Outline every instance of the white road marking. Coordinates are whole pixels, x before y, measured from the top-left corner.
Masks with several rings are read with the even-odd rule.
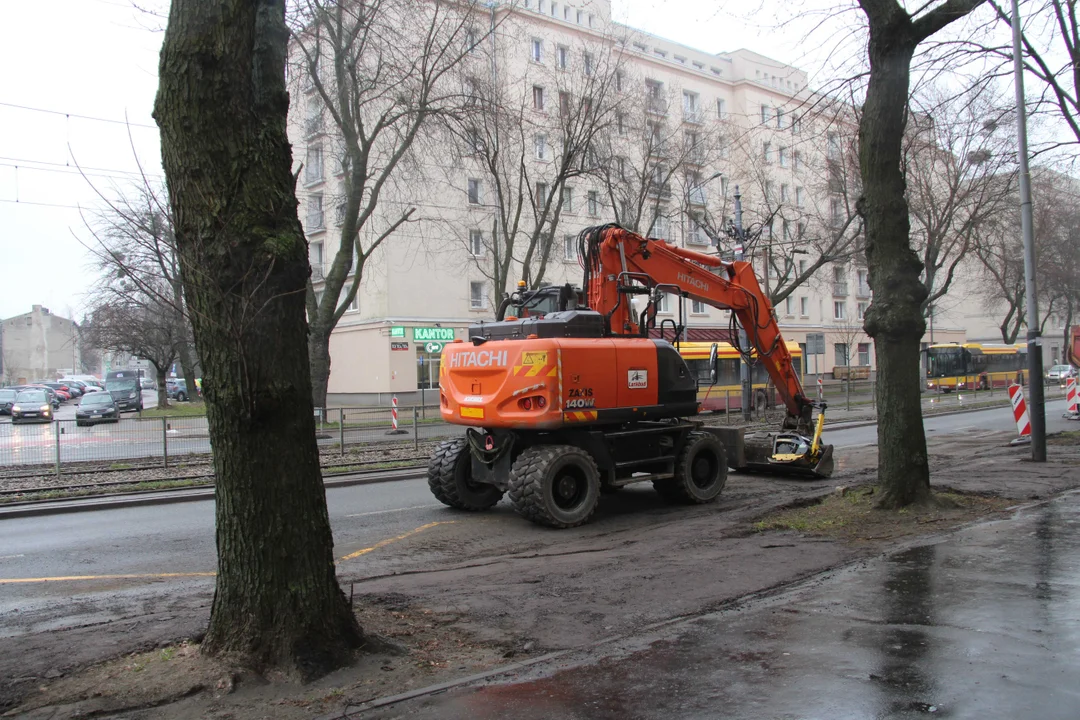
[[[393,513],[417,509],[432,508],[443,507],[438,504],[426,504],[424,505],[378,511],[374,511],[363,513],[346,515],[347,518],[353,518]]]
[[[22,558],[26,556],[23,554],[18,554],[16,555],[0,556],[0,560]]]

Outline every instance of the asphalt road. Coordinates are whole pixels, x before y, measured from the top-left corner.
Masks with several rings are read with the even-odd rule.
[[[105,606],[95,601],[122,591],[162,595],[182,586],[211,589],[215,558],[213,501],[207,500],[179,504],[143,506],[29,518],[9,518],[0,521],[0,637],[54,626],[59,621],[54,610],[64,606],[63,623],[99,621],[131,610],[122,603]],[[479,552],[494,552],[499,547],[552,541],[553,533],[517,518],[505,500],[491,512],[478,515],[454,512],[433,499],[423,479],[329,489],[326,493],[342,578],[365,577],[398,571],[438,558],[470,552],[469,543],[487,544]],[[925,419],[927,433],[976,435],[1010,429],[1012,421],[1008,407]],[[875,426],[830,431],[826,439],[841,450],[876,443]],[[655,505],[652,488],[634,486],[616,496],[624,507]],[[1077,427],[1061,418],[1063,401],[1048,403],[1047,418],[1050,432]],[[406,538],[424,533],[427,557],[409,554]],[[442,524],[459,524],[442,548],[437,540],[450,530]],[[495,523],[473,533],[467,526],[479,527],[479,523]],[[647,524],[649,519],[639,514],[631,521]]]

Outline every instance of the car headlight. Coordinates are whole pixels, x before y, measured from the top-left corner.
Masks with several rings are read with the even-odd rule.
[[[133,399],[136,397],[136,393],[133,391],[129,393],[129,399]]]
[[[17,405],[13,405],[11,409],[15,412],[21,412],[22,410],[21,406]]]
[[[44,406],[41,406],[40,410],[46,413],[50,413],[50,406],[46,405],[42,405]]]

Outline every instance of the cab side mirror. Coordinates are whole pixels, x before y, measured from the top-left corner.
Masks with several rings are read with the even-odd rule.
[[[710,350],[709,364],[710,372],[710,379],[711,385],[716,385],[718,378],[718,370],[717,366],[718,350],[718,343],[713,343]]]

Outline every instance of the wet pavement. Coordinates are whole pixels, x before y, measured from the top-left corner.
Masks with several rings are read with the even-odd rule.
[[[550,719],[756,718],[813,719],[945,717],[949,718],[1080,718],[1080,493],[1074,492],[1005,520],[972,527],[936,544],[917,546],[817,577],[779,595],[747,602],[725,611],[669,625],[534,666],[515,677],[456,689],[365,712],[353,707],[348,718],[481,718]]]

